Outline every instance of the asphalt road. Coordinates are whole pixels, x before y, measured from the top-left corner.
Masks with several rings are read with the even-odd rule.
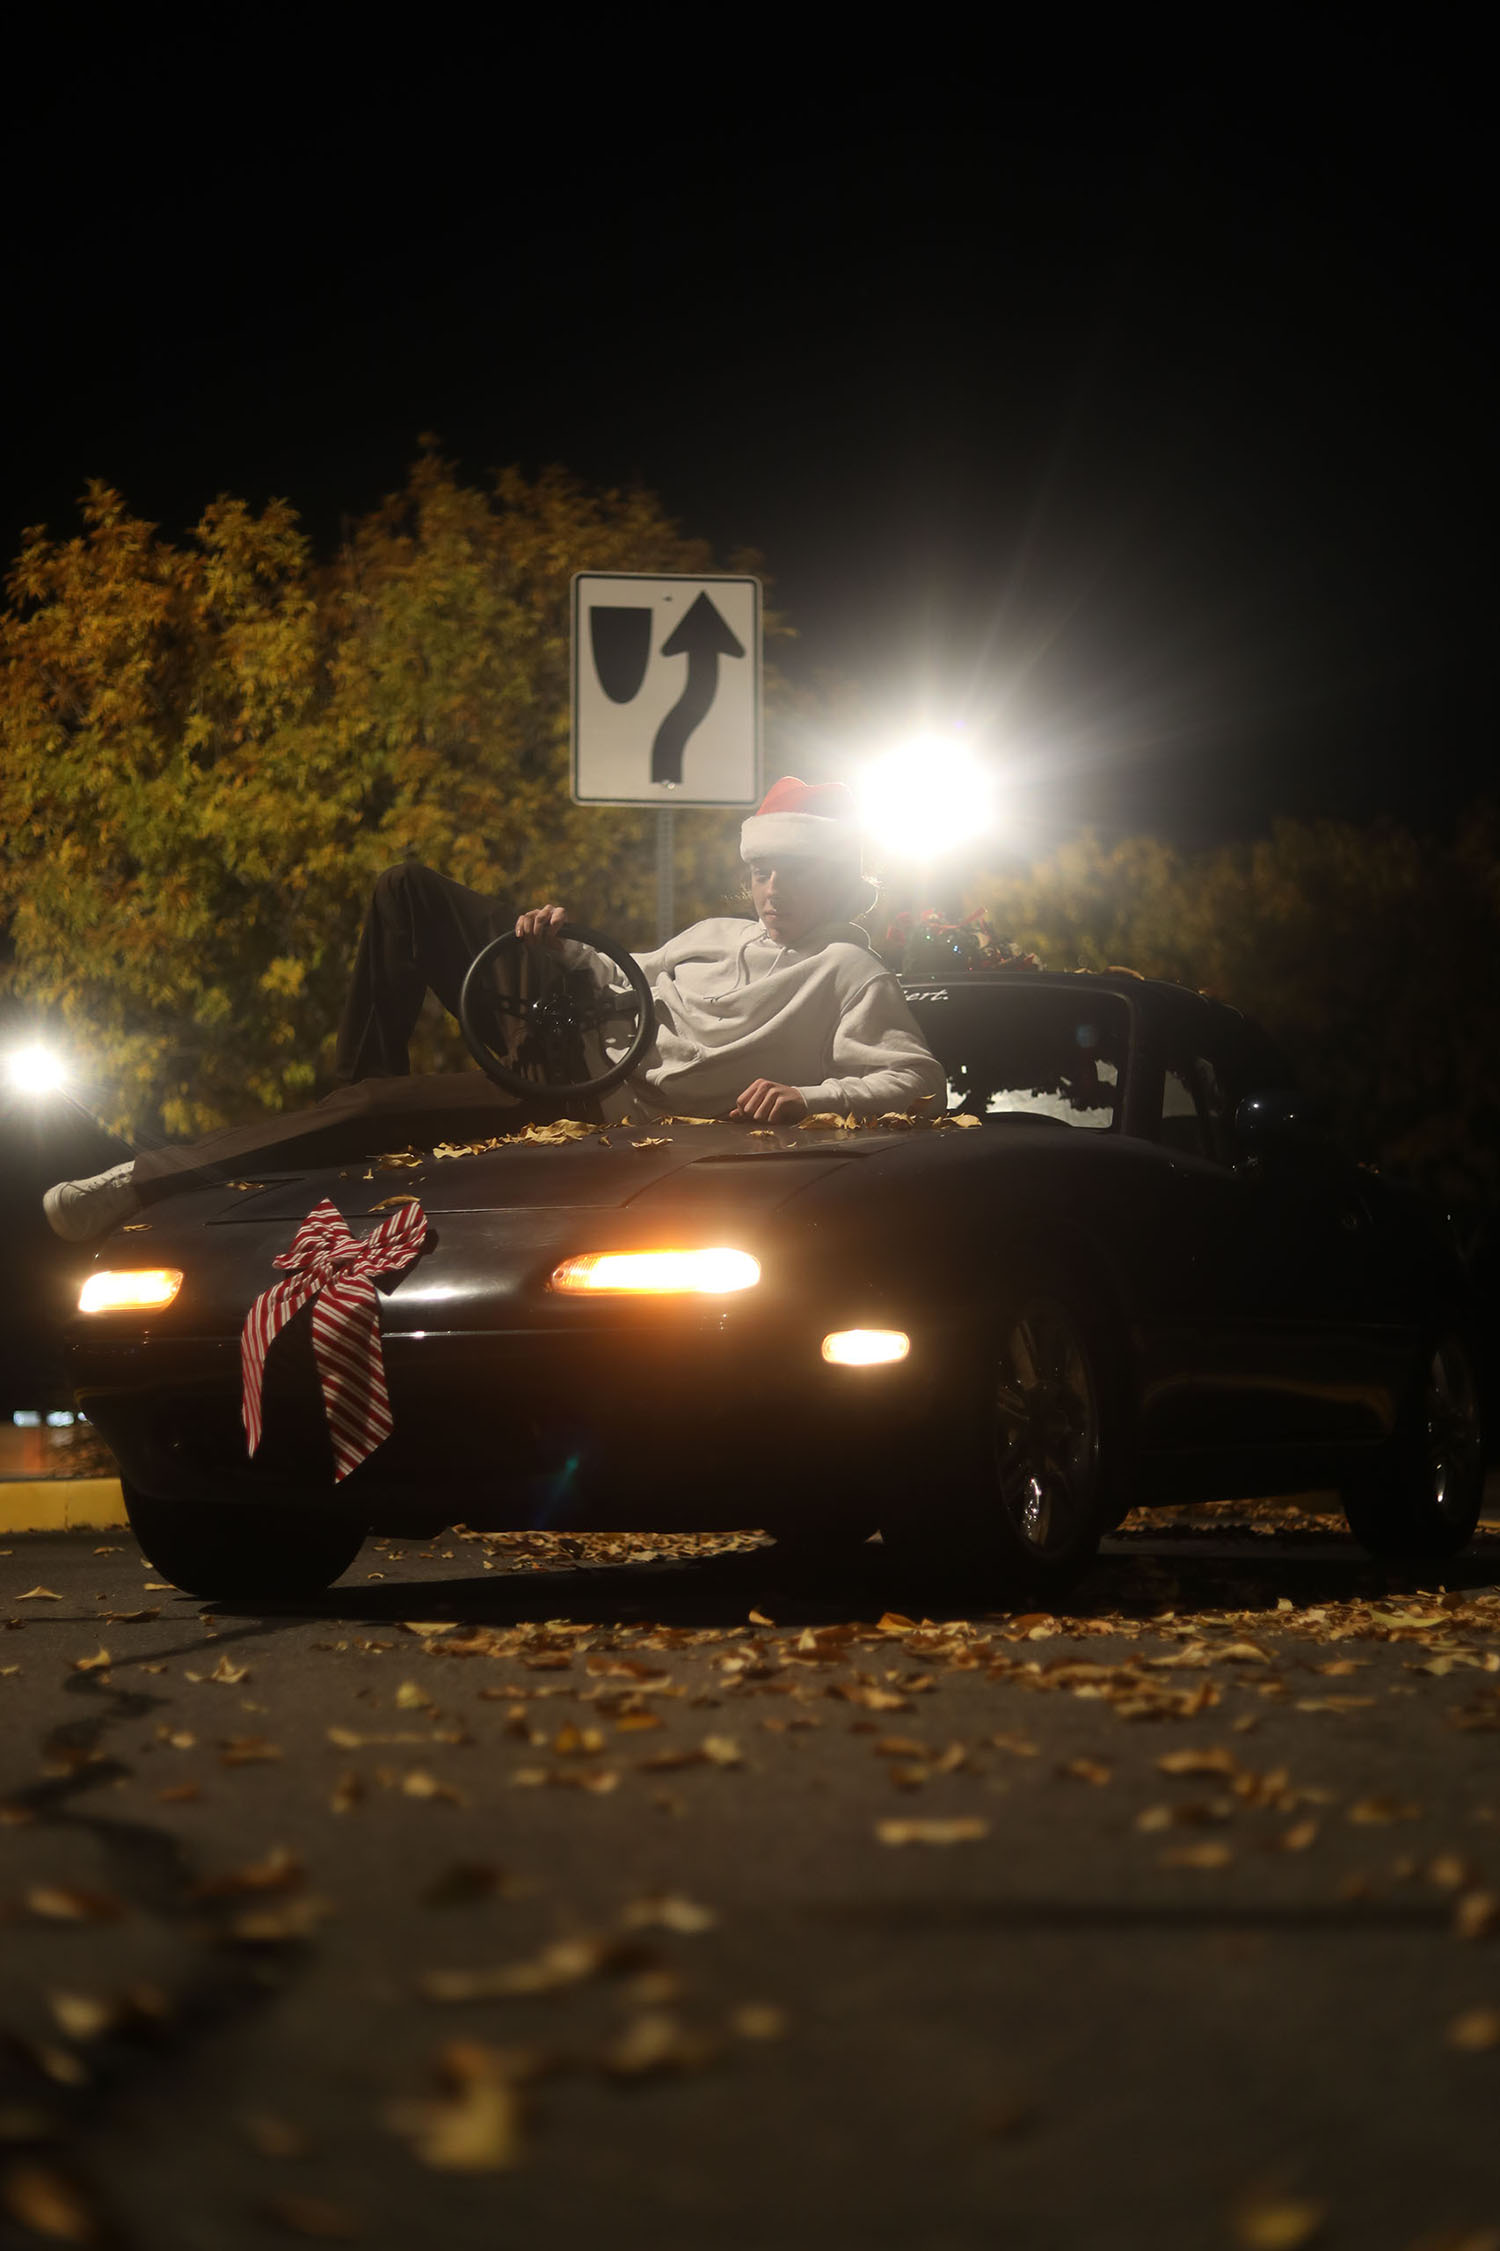
[[[764,1549],[690,1555],[448,1538],[431,1550],[373,1543],[330,1597],[270,1615],[202,1605],[159,1585],[124,1535],[16,1538],[0,1563],[0,1695],[7,1706],[0,1924],[7,2048],[0,2108],[6,2244],[62,2241],[186,2251],[329,2239],[383,2246],[648,2246],[668,2251],[1252,2246],[1494,2251],[1500,2236],[1500,1531],[1420,1587],[1381,1575],[1328,1525],[1271,1515],[1118,1540],[1068,1616],[903,1619],[878,1569],[838,1596],[778,1589]]]

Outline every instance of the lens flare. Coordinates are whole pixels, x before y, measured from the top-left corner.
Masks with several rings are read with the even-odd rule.
[[[900,859],[925,863],[988,834],[995,824],[994,775],[959,737],[930,732],[876,758],[864,772],[858,791],[865,830],[878,850]]]
[[[37,1096],[58,1091],[67,1079],[67,1068],[60,1054],[38,1043],[34,1043],[13,1051],[6,1060],[7,1076],[14,1090],[20,1093]]]

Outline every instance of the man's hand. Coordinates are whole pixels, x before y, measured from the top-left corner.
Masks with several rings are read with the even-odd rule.
[[[741,1093],[729,1115],[733,1118],[751,1118],[762,1124],[793,1125],[807,1113],[807,1103],[796,1087],[762,1078],[754,1081]]]
[[[515,935],[523,940],[537,938],[554,945],[561,942],[560,927],[567,919],[566,910],[560,906],[545,904],[518,915],[515,927]]]

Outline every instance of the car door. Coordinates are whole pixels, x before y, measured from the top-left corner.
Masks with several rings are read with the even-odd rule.
[[[1328,1142],[1292,1139],[1250,1152],[1237,1143],[1233,1119],[1257,1060],[1206,1015],[1202,1026],[1186,1025],[1162,1049],[1158,1139],[1170,1156],[1167,1207],[1177,1239],[1177,1270],[1183,1289],[1176,1357],[1183,1379],[1156,1441],[1170,1446],[1232,1451],[1341,1445],[1380,1437],[1389,1421],[1389,1363],[1370,1324],[1372,1227],[1357,1168]]]

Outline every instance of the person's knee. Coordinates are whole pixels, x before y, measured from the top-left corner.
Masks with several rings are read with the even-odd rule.
[[[414,898],[431,891],[440,880],[431,869],[420,863],[407,860],[387,868],[376,877],[372,891],[372,906],[378,911],[406,911]]]

